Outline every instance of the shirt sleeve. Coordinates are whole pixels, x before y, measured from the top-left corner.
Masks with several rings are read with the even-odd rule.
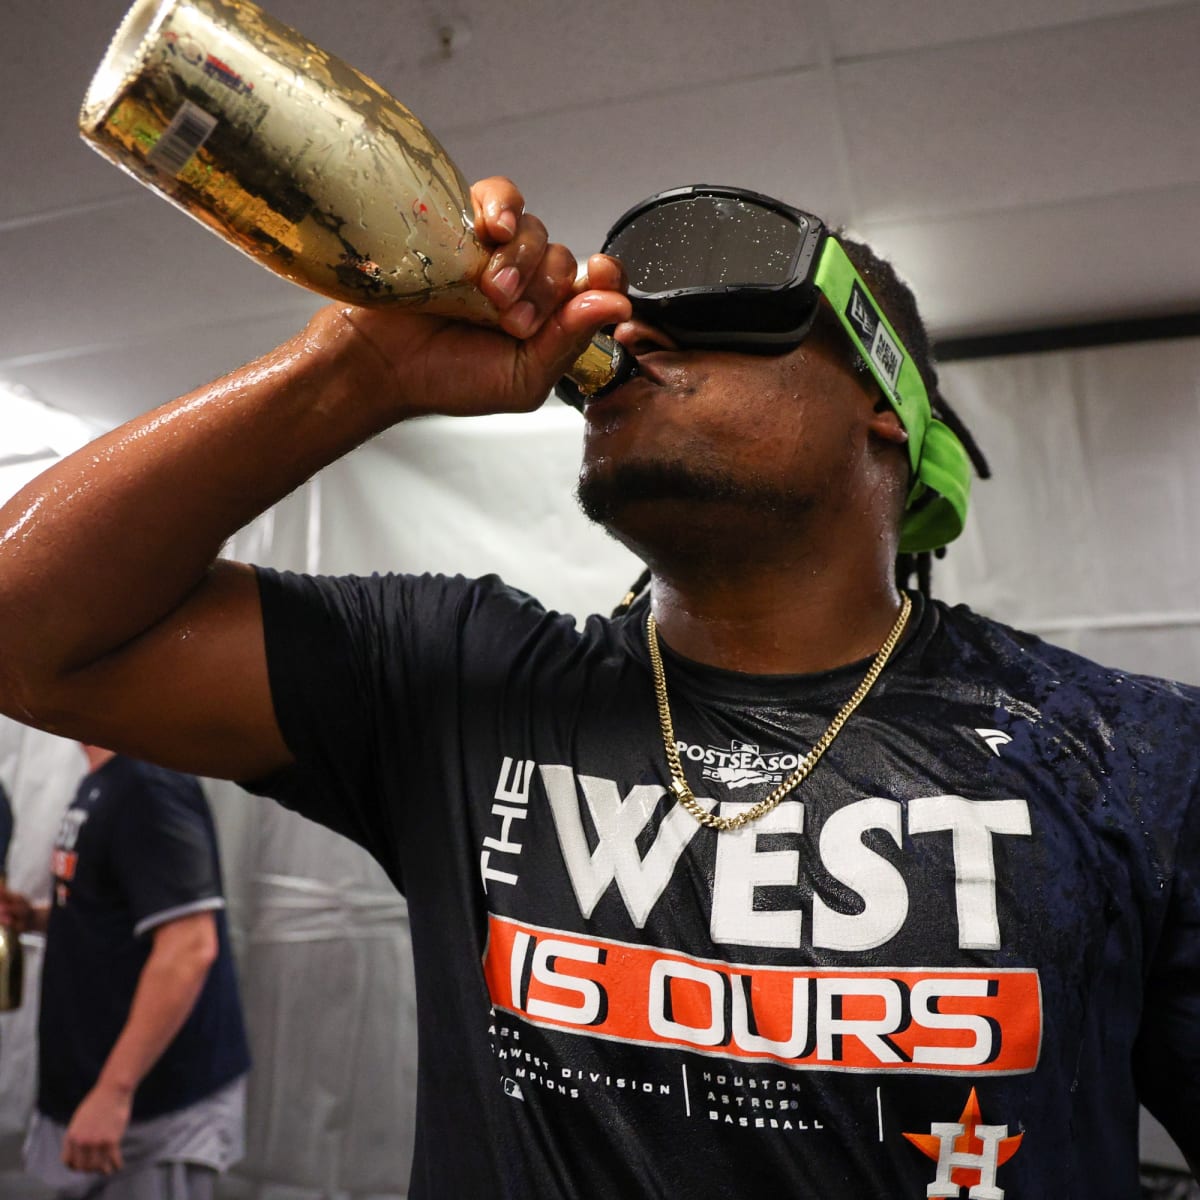
[[[112,851],[114,868],[132,913],[135,935],[140,936],[169,921],[192,914],[224,907],[212,827],[206,817],[205,801],[195,778],[157,771],[153,776],[133,776],[127,786],[130,794],[122,796],[114,829]]]
[[[475,620],[481,609],[508,611],[510,604],[490,600],[519,596],[493,577],[481,580],[435,575],[309,576],[258,569],[271,693],[281,732],[296,761],[290,768],[244,785],[353,840],[371,852],[403,892],[404,882],[399,850],[404,841],[409,788],[438,773],[437,756],[467,699],[463,686],[463,663],[477,671],[488,659],[487,637],[502,643],[505,630],[494,622]]]
[[[1178,839],[1167,918],[1147,982],[1141,1031],[1135,1052],[1135,1066],[1141,1100],[1169,1132],[1194,1169],[1200,1166],[1200,1021],[1200,799],[1193,795]]]
[[[263,794],[360,844],[373,855],[401,891],[406,891],[406,855],[410,846],[437,841],[452,832],[448,796],[461,793],[476,739],[512,710],[512,696],[550,663],[561,664],[578,646],[575,618],[546,610],[535,598],[490,575],[479,578],[427,574],[318,577],[258,569],[270,690],[279,727],[295,762],[267,778],[242,783],[248,790]]]

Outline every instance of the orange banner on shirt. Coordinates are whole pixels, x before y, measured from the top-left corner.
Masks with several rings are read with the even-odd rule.
[[[483,965],[493,1003],[533,1023],[583,1035],[653,1046],[684,1048],[725,1058],[775,1062],[792,1067],[833,1070],[1003,1074],[1032,1071],[1039,1059],[1042,1025],[1041,992],[1036,969],[794,969],[698,959],[670,951],[531,926],[492,915]]]

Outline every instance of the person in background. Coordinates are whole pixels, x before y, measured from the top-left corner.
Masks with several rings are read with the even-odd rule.
[[[0,919],[46,935],[39,1019],[39,1072],[36,1108],[25,1145],[25,1167],[64,1200],[211,1200],[217,1175],[241,1157],[244,1137],[244,1089],[250,1061],[227,929],[216,835],[210,811],[196,779],[85,744],[88,769],[60,823],[53,854],[51,902],[41,906],[12,891],[0,891]]]

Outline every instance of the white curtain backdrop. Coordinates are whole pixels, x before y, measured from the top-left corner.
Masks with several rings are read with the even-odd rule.
[[[934,591],[1118,667],[1200,682],[1200,571],[1192,525],[1200,505],[1200,342],[1181,341],[950,365],[943,370],[943,389],[991,458],[996,479],[978,485],[968,533],[935,568]],[[406,910],[374,863],[351,844],[228,784],[208,783],[221,835],[243,990],[254,1050],[248,1159],[224,1182],[222,1195],[243,1200],[398,1200],[406,1193],[416,1052]],[[392,431],[332,467],[244,531],[226,548],[230,556],[282,567],[334,573],[397,570],[497,572],[554,608],[579,614],[612,608],[639,570],[630,554],[582,520],[571,500],[581,427],[576,414],[552,404],[535,416],[461,421],[429,418]],[[18,824],[10,868],[15,886],[44,893],[53,829],[83,766],[74,746],[0,722],[0,776],[14,798]],[[29,1199],[39,1193],[17,1174],[16,1149],[30,1100],[33,1026],[29,1005],[0,1022],[0,1196]],[[28,464],[4,466],[0,440],[0,496],[24,481]],[[1157,1161],[1179,1161],[1152,1127],[1143,1144]]]

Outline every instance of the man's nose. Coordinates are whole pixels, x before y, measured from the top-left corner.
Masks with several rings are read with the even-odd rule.
[[[624,347],[636,356],[649,353],[655,350],[674,350],[679,348],[671,337],[655,326],[635,316],[629,320],[622,322],[616,326],[613,335]]]

